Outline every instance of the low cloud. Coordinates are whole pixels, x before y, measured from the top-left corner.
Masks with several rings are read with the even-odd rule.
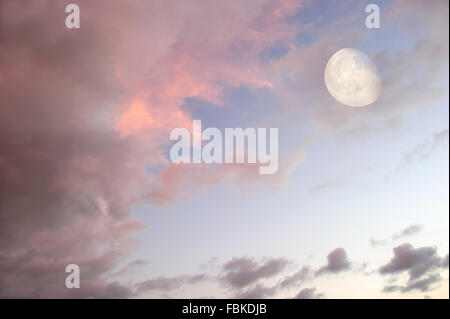
[[[441,276],[438,274],[433,274],[428,276],[423,279],[413,281],[404,286],[394,285],[387,286],[383,288],[382,292],[387,293],[389,293],[399,291],[403,293],[406,293],[411,291],[416,290],[423,292],[427,292],[432,290],[434,289],[433,285],[441,281]]]
[[[289,262],[286,258],[271,258],[263,260],[259,262],[251,258],[243,256],[245,257],[235,258],[224,264],[223,269],[224,274],[222,279],[225,283],[233,288],[239,289],[255,283],[259,280],[269,278],[279,274],[284,271]]]
[[[436,247],[425,247],[415,248],[409,243],[404,244],[393,248],[394,256],[390,261],[379,269],[380,274],[384,275],[389,274],[397,274],[408,271],[409,279],[405,285],[389,285],[384,287],[383,292],[389,293],[390,292],[398,291],[405,293],[415,290],[417,290],[425,292],[434,289],[434,284],[441,281],[441,277],[437,270],[447,267],[446,262],[448,263],[448,255],[442,259],[437,253]]]
[[[398,246],[393,249],[394,257],[386,264],[380,268],[380,274],[393,274],[408,271],[411,280],[417,279],[423,275],[428,271],[433,269],[439,267],[443,259],[437,255],[436,247],[423,247],[415,249],[411,244],[407,243],[402,245]]]
[[[275,286],[271,287],[267,287],[260,284],[258,284],[253,287],[246,290],[235,295],[235,298],[240,299],[259,299],[272,297],[277,291],[277,287]]]
[[[450,267],[449,266],[449,254],[447,254],[443,259],[441,265],[441,267],[446,268]]]
[[[303,266],[301,269],[294,274],[289,276],[286,276],[280,283],[280,287],[283,288],[287,288],[294,287],[306,280],[312,277],[313,272],[310,266]]]
[[[336,249],[329,253],[327,257],[327,261],[328,261],[327,265],[323,266],[316,272],[316,276],[323,275],[321,274],[328,273],[337,273],[351,269],[350,268],[350,263],[348,260],[347,254],[344,248],[336,248]]]
[[[294,298],[295,299],[320,299],[324,297],[324,294],[322,293],[317,292],[317,290],[314,286],[314,288],[305,288],[300,291]]]

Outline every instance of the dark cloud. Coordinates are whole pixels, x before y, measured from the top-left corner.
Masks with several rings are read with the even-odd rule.
[[[194,11],[159,0],[130,3],[126,1],[77,1],[81,8],[81,28],[69,30],[64,26],[66,1],[27,1],[1,0],[0,5],[0,279],[0,297],[69,297],[76,293],[78,297],[113,296],[126,293],[126,289],[108,281],[108,277],[137,243],[136,233],[145,227],[130,215],[130,207],[143,198],[157,204],[175,197],[170,187],[160,190],[157,173],[150,173],[147,167],[166,162],[163,146],[169,144],[168,135],[173,127],[184,127],[191,115],[180,108],[185,98],[192,97],[218,102],[223,87],[238,86],[244,83],[257,87],[265,86],[259,66],[257,50],[236,50],[236,35],[246,43],[286,40],[290,38],[283,18],[272,16],[272,11],[288,14],[279,0],[269,10],[263,2],[255,1],[245,6],[228,4],[196,3]],[[75,292],[64,287],[66,264],[77,263],[81,271],[81,288]],[[269,19],[256,30],[249,28],[256,18],[254,11]],[[214,39],[200,51],[197,45],[205,38]],[[223,32],[223,25],[233,27],[234,32]],[[212,17],[204,29],[204,16]],[[159,195],[153,198],[145,195],[153,191]],[[192,188],[189,182],[180,194]],[[174,185],[180,183],[179,174]],[[271,41],[267,36],[270,29]]]
[[[272,277],[279,274],[284,271],[289,262],[286,258],[269,258],[261,261],[257,261],[252,258],[246,257],[242,257],[238,258],[234,258],[222,266],[223,276],[223,281],[228,285],[234,288],[242,288],[257,282],[258,280]]]
[[[287,288],[294,287],[298,285],[312,276],[313,274],[311,267],[307,266],[303,266],[301,269],[294,274],[290,276],[286,276],[280,283],[280,287],[283,288]]]
[[[381,292],[389,293],[398,291],[404,293],[411,292],[409,291],[417,290],[422,292],[426,292],[430,291],[434,289],[433,285],[441,281],[441,276],[438,274],[432,274],[422,279],[414,280],[409,282],[404,286],[395,285],[385,286]]]
[[[425,278],[411,282],[405,287],[402,290],[402,292],[408,292],[412,290],[418,290],[424,292],[431,290],[431,285],[440,281],[441,281],[441,276],[438,274],[431,274]]]
[[[318,293],[316,288],[315,287],[313,288],[305,288],[300,291],[294,298],[295,299],[319,299],[324,297],[324,294],[322,293]]]
[[[450,267],[449,266],[449,254],[447,254],[443,259],[441,265],[441,267],[446,268]]]
[[[111,26],[110,32],[122,34],[119,29],[110,24],[111,14],[100,15],[94,14],[100,8],[96,5],[82,7],[84,28],[70,32],[64,27],[65,2],[41,1],[18,2],[5,0],[0,3],[0,125],[0,297],[86,297],[128,295],[127,290],[115,283],[108,283],[105,278],[127,254],[136,241],[135,234],[145,226],[129,215],[140,172],[135,149],[129,140],[119,138],[114,128],[114,118],[117,114],[117,106],[126,94],[113,66],[119,67],[119,45],[109,32],[103,32],[105,24]],[[79,265],[81,273],[81,288],[69,290],[65,286],[65,266],[72,263]],[[130,19],[130,9],[123,8],[124,20]],[[116,2],[108,4],[113,11],[123,6]]]
[[[393,274],[408,271],[411,281],[420,277],[427,272],[436,268],[441,264],[442,260],[437,254],[435,247],[423,247],[415,249],[411,244],[408,243],[398,246],[393,249],[394,253],[394,257],[390,261],[390,262],[380,268],[380,274]]]
[[[398,246],[393,249],[394,255],[390,262],[380,268],[379,272],[382,274],[396,274],[407,271],[409,275],[409,279],[405,285],[393,285],[384,287],[383,292],[389,292],[398,291],[405,293],[415,290],[418,290],[424,292],[434,289],[434,284],[441,281],[441,277],[438,272],[439,268],[445,267],[445,259],[437,255],[436,247],[426,247],[414,248],[411,244],[407,243],[402,245]]]
[[[317,276],[328,272],[332,273],[336,273],[344,271],[350,269],[350,263],[348,260],[347,254],[344,248],[336,248],[336,249],[329,253],[327,257],[327,261],[328,261],[327,265],[324,266],[319,269],[316,273]]]

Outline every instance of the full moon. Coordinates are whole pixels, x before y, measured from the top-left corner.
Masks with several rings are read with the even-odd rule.
[[[353,107],[360,107],[368,105],[376,101],[380,94],[381,90],[381,77],[375,65],[366,54],[358,50],[350,48],[344,48],[333,54],[327,63],[324,74],[324,78],[325,84],[330,94],[339,102],[345,105]]]

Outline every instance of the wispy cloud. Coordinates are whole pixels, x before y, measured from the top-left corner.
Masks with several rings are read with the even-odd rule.
[[[371,246],[373,247],[386,245],[395,241],[398,240],[402,239],[406,237],[412,236],[417,234],[423,230],[423,226],[421,225],[414,224],[409,226],[397,233],[394,233],[390,238],[386,239],[375,239],[371,238],[370,241]]]

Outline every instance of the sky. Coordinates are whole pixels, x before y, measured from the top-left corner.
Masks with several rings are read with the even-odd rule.
[[[105,1],[4,0],[0,2],[0,298],[449,298],[449,84],[448,1],[393,0],[363,1],[288,0],[208,1],[119,0]],[[193,119],[202,120],[202,128],[278,128],[279,166],[275,174],[261,175],[253,164],[177,164],[170,162],[171,131],[179,126],[191,130]],[[381,74],[382,88],[379,98],[368,106],[355,108],[341,104],[328,93],[324,80],[324,69],[332,54],[343,48],[354,48],[368,55]],[[80,29],[66,29],[66,5],[73,2],[80,7]],[[380,29],[367,29],[365,7],[372,2],[380,6]],[[79,265],[81,288],[69,289],[65,286],[68,264]]]

